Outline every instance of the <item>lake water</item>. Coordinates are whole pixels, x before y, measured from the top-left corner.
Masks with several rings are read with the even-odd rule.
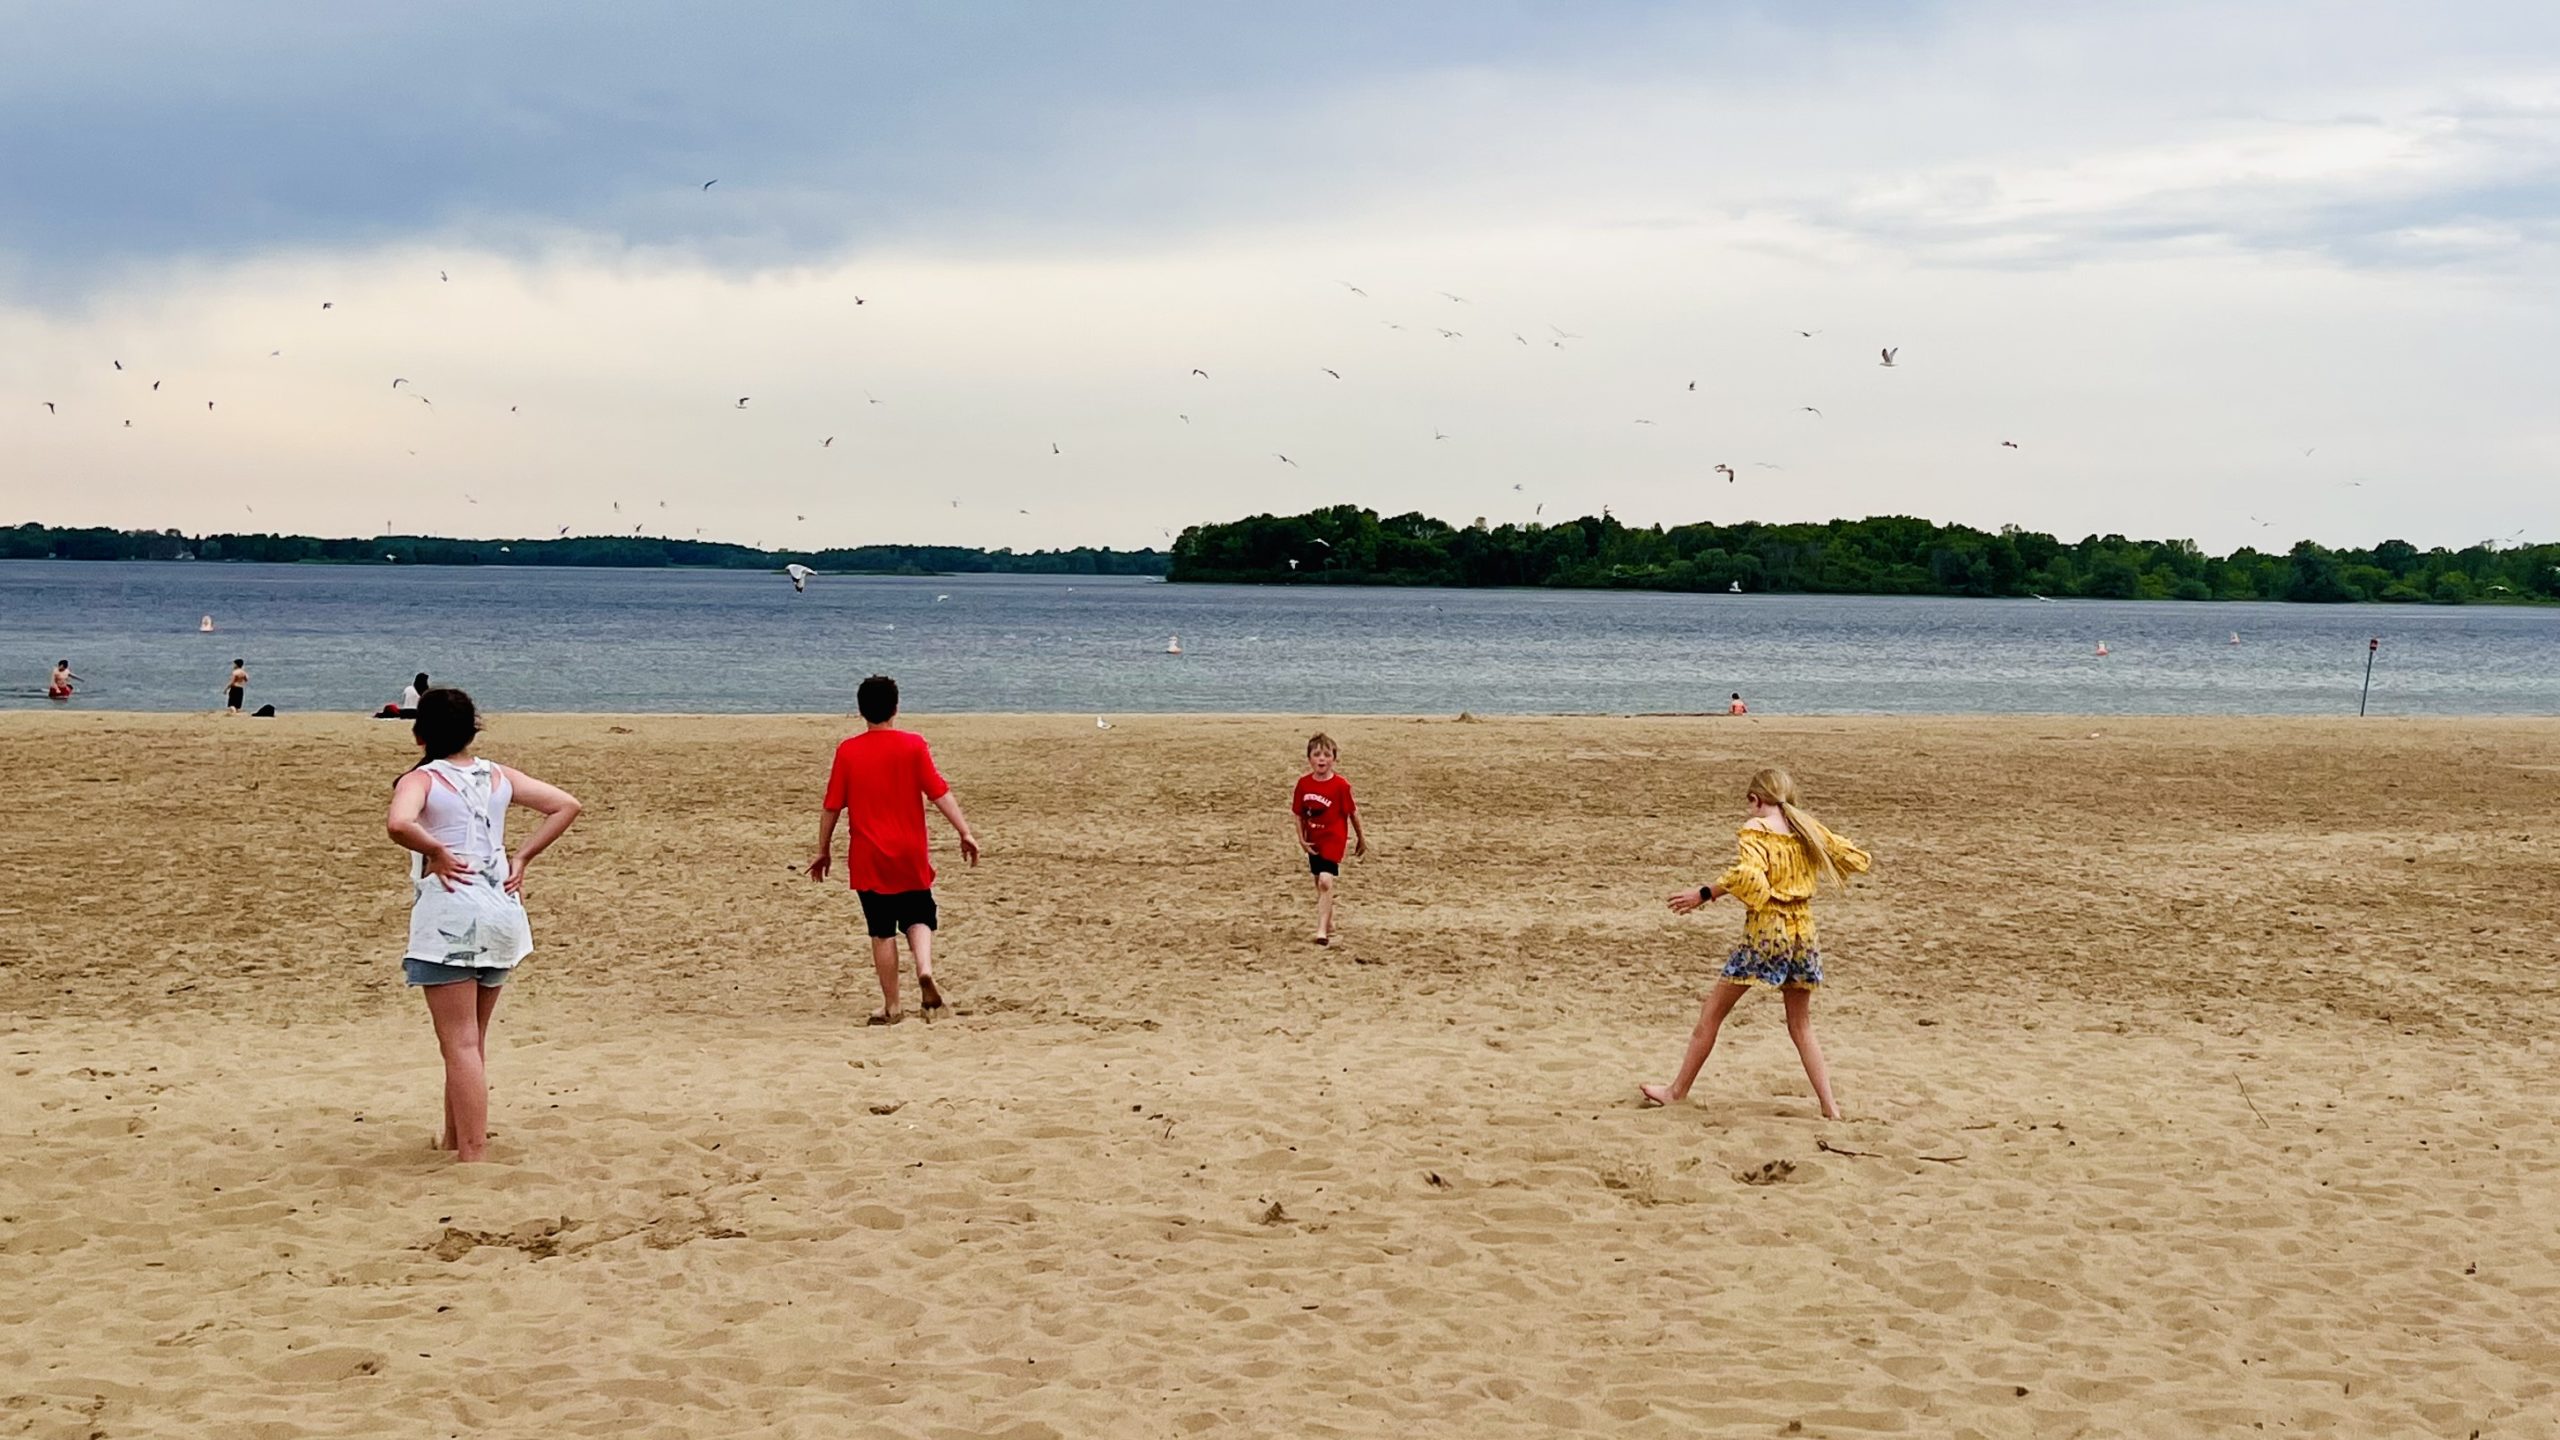
[[[2375,714],[2560,713],[2560,609],[2380,607],[1194,586],[1080,577],[818,578],[800,595],[778,574],[697,571],[347,567],[0,561],[0,707],[41,708],[44,676],[59,657],[87,679],[75,706],[135,710],[215,709],[233,656],[252,668],[251,700],[287,711],[371,711],[421,668],[501,711],[848,712],[861,676],[894,674],[915,711],[1499,713],[1719,711],[1734,690],[1765,713],[2354,713],[2369,637],[2382,638],[2371,703]]]

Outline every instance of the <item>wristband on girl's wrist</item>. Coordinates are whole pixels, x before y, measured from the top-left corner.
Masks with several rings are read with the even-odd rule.
[[[1699,889],[1700,904],[1711,903],[1713,898],[1711,885],[1702,885]]]

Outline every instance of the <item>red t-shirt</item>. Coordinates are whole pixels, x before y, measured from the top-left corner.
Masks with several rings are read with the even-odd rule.
[[[845,812],[848,831],[846,874],[852,889],[886,894],[928,890],[936,877],[929,860],[923,804],[947,793],[949,787],[935,766],[926,740],[913,732],[881,728],[845,738],[835,752],[824,800],[825,809]]]
[[[1338,772],[1322,781],[1310,774],[1301,776],[1293,792],[1292,807],[1300,820],[1305,838],[1322,858],[1339,863],[1347,852],[1349,821],[1358,811],[1349,782]]]

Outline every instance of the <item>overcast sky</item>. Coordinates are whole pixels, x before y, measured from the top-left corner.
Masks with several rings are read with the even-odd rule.
[[[178,4],[132,1],[16,10],[0,87],[0,522],[510,535],[650,530],[772,544],[1155,544],[1187,523],[1336,502],[1499,522],[1610,509],[1632,523],[1906,514],[2260,546],[2560,536],[2560,421],[2550,356],[2560,305],[2560,7],[2537,3],[1779,4],[1137,5]]]

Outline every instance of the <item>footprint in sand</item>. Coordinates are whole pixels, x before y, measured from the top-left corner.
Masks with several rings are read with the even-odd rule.
[[[1791,1178],[1796,1168],[1794,1162],[1784,1159],[1774,1159],[1752,1168],[1735,1172],[1735,1179],[1747,1185],[1763,1186],[1779,1183]]]

